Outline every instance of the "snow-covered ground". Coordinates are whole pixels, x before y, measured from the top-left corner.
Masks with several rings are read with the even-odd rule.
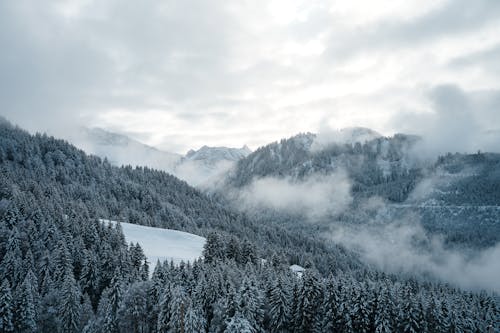
[[[157,228],[144,226],[122,222],[120,222],[127,243],[139,243],[148,259],[150,263],[150,272],[154,272],[153,271],[158,259],[162,262],[166,260],[171,261],[177,264],[182,261],[187,262],[192,262],[201,256],[206,239],[196,235],[176,230]],[[109,223],[116,224],[116,221],[100,220],[104,223]]]

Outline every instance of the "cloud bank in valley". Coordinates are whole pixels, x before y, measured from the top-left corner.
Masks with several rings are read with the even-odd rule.
[[[315,174],[310,176],[303,180],[294,180],[290,177],[279,178],[273,177],[265,177],[257,179],[238,192],[239,199],[243,204],[244,208],[248,209],[257,208],[267,208],[294,214],[300,214],[306,216],[311,219],[319,218],[328,215],[335,215],[341,212],[348,207],[352,200],[351,192],[351,184],[344,172],[338,172],[328,175],[321,175]]]
[[[441,238],[437,236],[429,236],[424,230],[416,216],[409,216],[403,221],[393,221],[382,223],[366,224],[360,227],[333,226],[330,232],[325,236],[337,243],[358,252],[363,260],[387,272],[431,275],[443,281],[452,283],[469,290],[479,290],[483,289],[493,291],[500,292],[500,267],[499,263],[500,253],[500,244],[479,252],[463,251],[446,248]]]

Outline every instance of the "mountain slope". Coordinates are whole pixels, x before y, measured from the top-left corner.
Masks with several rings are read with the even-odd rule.
[[[359,264],[355,256],[339,246],[319,241],[319,236],[292,232],[275,225],[262,225],[225,207],[221,203],[206,195],[170,174],[148,168],[127,166],[117,167],[95,156],[89,156],[64,141],[43,135],[30,135],[26,132],[8,125],[0,125],[0,162],[2,166],[2,188],[9,197],[21,189],[42,196],[50,196],[50,189],[56,189],[57,196],[51,199],[58,204],[82,205],[92,218],[102,218],[149,226],[180,230],[203,236],[207,235],[213,230],[250,240],[259,243],[259,249],[264,256],[269,256],[273,253],[282,253],[295,263],[300,263],[308,257],[317,263],[318,268],[325,271],[335,267],[353,267]]]
[[[487,293],[464,292],[455,287],[406,274],[390,275],[360,263],[356,255],[317,236],[314,227],[293,232],[270,221],[263,225],[231,210],[171,175],[147,168],[117,167],[94,156],[89,156],[64,141],[41,135],[32,135],[6,124],[0,124],[0,292],[2,303],[2,323],[19,332],[146,332],[169,331],[174,327],[185,328],[185,332],[234,331],[235,321],[246,322],[251,331],[274,332],[286,327],[303,332],[314,331],[339,331],[372,331],[379,316],[386,316],[385,324],[390,328],[415,323],[413,318],[385,315],[392,313],[406,314],[414,308],[421,325],[438,325],[437,332],[449,332],[449,324],[441,325],[438,319],[483,328],[498,316],[498,302]],[[136,228],[143,234],[141,224],[174,228],[207,236],[202,259],[188,265],[173,266],[161,262],[150,275],[141,246],[129,245],[121,227],[99,222],[103,218],[132,222],[125,227]],[[347,322],[332,320],[338,308],[349,315]],[[306,268],[300,276],[289,269],[291,263]],[[424,316],[430,303],[444,305],[432,308],[431,317]],[[360,311],[360,304],[379,304],[372,309]],[[288,313],[281,321],[267,320],[265,313],[271,318]],[[191,235],[198,246],[200,238]]]
[[[176,166],[179,162],[182,156],[178,154],[162,151],[134,140],[127,136],[107,131],[100,128],[82,128],[79,134],[73,136],[71,140],[75,145],[89,153],[108,159],[111,163],[118,166],[125,165],[129,165],[134,166],[139,165],[169,172],[173,172]]]
[[[232,188],[245,193],[260,179],[273,179],[286,181],[291,184],[308,184],[309,180],[341,173],[346,175],[353,201],[349,208],[338,216],[326,216],[321,219],[320,224],[328,224],[334,221],[350,224],[362,224],[373,221],[375,215],[364,214],[363,209],[371,198],[382,201],[381,207],[388,208],[383,215],[386,222],[404,219],[411,215],[417,216],[428,232],[441,234],[448,243],[483,248],[495,245],[500,239],[500,164],[500,154],[483,153],[479,154],[449,154],[432,161],[420,159],[413,148],[418,144],[419,138],[411,135],[397,134],[392,137],[377,137],[367,142],[345,143],[332,142],[318,147],[316,134],[301,134],[294,137],[262,147],[238,162],[234,170],[227,177],[224,193],[233,193]],[[301,224],[302,216],[294,217],[283,211],[270,213],[271,218],[286,221],[292,219],[291,225]],[[235,207],[242,206],[241,202],[233,200]],[[334,206],[336,198],[332,197],[330,203]]]
[[[126,165],[147,167],[168,172],[186,181],[191,185],[206,187],[217,181],[221,175],[233,167],[234,163],[240,159],[245,157],[251,152],[247,146],[240,148],[214,147],[204,146],[197,151],[191,150],[184,156],[177,154],[163,151],[136,141],[127,136],[115,133],[99,128],[81,128],[79,132],[75,133],[70,139],[75,145],[90,154],[105,158],[112,164],[118,166]]]

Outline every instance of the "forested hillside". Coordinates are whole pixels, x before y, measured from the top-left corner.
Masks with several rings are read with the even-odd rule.
[[[452,332],[463,331],[480,332],[499,317],[495,296],[487,292],[469,292],[433,280],[385,274],[360,262],[356,255],[340,246],[327,243],[319,237],[301,230],[290,231],[278,223],[261,224],[243,214],[234,212],[215,199],[209,197],[167,173],[144,168],[114,167],[105,160],[85,154],[64,141],[43,135],[33,135],[3,122],[0,127],[0,332],[339,332]],[[139,245],[126,244],[120,226],[115,228],[98,221],[104,219],[182,230],[208,237],[202,259],[177,266],[168,263],[158,264],[149,279],[149,265]],[[291,271],[287,267],[295,262],[307,268],[302,278]]]
[[[235,169],[228,174],[224,191],[234,188],[238,191],[245,191],[255,181],[262,178],[285,179],[298,184],[318,175],[330,175],[340,172],[345,173],[353,200],[349,207],[335,216],[322,216],[316,224],[324,226],[332,223],[363,224],[374,218],[362,213],[367,200],[374,198],[385,203],[383,207],[387,222],[412,214],[418,216],[426,230],[443,236],[449,245],[484,248],[495,245],[500,239],[500,154],[491,153],[453,154],[449,153],[436,159],[421,158],[415,148],[421,138],[412,135],[397,134],[392,137],[379,137],[363,142],[350,142],[346,143],[330,142],[319,147],[316,143],[317,135],[302,134],[261,147],[247,157],[239,161]],[[286,211],[263,211],[254,213],[256,218],[281,220],[295,226],[304,220],[303,216],[292,216]]]

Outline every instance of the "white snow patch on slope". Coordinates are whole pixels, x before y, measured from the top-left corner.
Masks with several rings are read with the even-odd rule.
[[[178,265],[181,261],[188,262],[192,262],[202,256],[203,247],[206,241],[204,237],[176,230],[151,227],[122,222],[120,222],[126,240],[128,244],[133,243],[139,243],[150,263],[150,272],[153,272],[158,259],[161,263],[166,260],[169,262],[172,261]],[[117,222],[108,220],[101,219],[102,222],[116,225]]]

